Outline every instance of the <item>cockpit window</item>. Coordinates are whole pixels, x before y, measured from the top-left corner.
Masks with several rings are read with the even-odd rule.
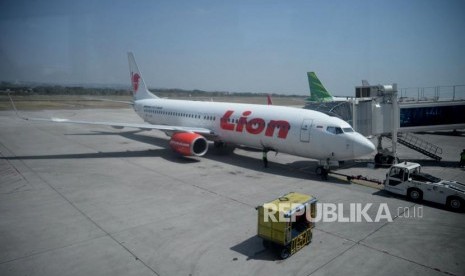
[[[336,127],[328,126],[326,130],[327,130],[327,132],[334,134],[342,134],[343,132],[341,128],[340,127]]]
[[[346,128],[343,128],[343,131],[346,133],[350,132],[354,132],[355,131],[351,128],[350,127]]]

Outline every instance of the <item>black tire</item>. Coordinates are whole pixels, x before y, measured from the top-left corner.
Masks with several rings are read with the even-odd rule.
[[[215,141],[214,144],[215,153],[218,155],[228,155],[234,152],[235,148],[234,146],[221,141]]]
[[[464,206],[464,202],[461,198],[453,196],[448,198],[447,201],[446,205],[450,210],[455,211],[457,212],[462,210]]]
[[[323,168],[322,170],[321,179],[325,181],[328,180],[328,174],[329,170],[328,172],[327,170]]]
[[[375,166],[378,167],[382,165],[382,154],[378,153],[377,153],[374,158]]]
[[[411,200],[415,202],[418,202],[422,200],[422,191],[416,188],[409,188],[407,192],[407,197]]]
[[[284,260],[285,259],[286,259],[291,256],[290,251],[288,247],[282,247],[279,252],[279,254],[280,258]]]
[[[387,159],[386,163],[390,165],[393,164],[394,164],[394,160],[395,160],[393,156],[388,156]]]

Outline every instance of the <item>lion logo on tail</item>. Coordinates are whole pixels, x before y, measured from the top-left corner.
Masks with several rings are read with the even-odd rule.
[[[134,92],[135,93],[137,92],[139,85],[140,75],[137,73],[131,73],[131,79]]]

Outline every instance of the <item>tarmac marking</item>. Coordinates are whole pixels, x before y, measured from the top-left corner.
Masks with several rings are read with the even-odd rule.
[[[18,159],[28,170],[34,173],[37,177],[39,179],[69,204],[84,217],[105,234],[104,236],[107,236],[131,255],[132,255],[134,259],[138,261],[151,271],[156,275],[161,275],[142,260],[140,258],[121,242],[114,237],[107,231],[101,227],[98,223],[93,220],[86,214],[80,209],[70,200],[56,189],[56,188],[37,173],[21,159]],[[32,256],[30,255],[24,256],[14,259],[16,260],[26,258]],[[10,262],[15,260],[13,260],[9,260],[2,263]],[[47,250],[45,252],[57,249],[59,248]],[[89,146],[78,143],[89,148]],[[44,252],[41,252],[36,254],[31,254],[36,255]],[[1,145],[5,148],[9,151],[4,145]],[[19,173],[15,168],[14,170]],[[64,247],[72,246],[68,245]]]
[[[71,201],[65,196],[61,193],[51,184],[44,179],[38,174],[36,174],[37,177],[46,184],[69,204],[88,220],[104,233],[106,237],[107,236],[120,246],[131,255],[138,261],[142,263],[145,267],[151,271],[156,275],[160,275],[160,274],[156,272],[153,268],[148,265],[142,260],[134,253],[121,242],[119,241],[92,219],[80,209]],[[23,162],[23,163],[27,168],[35,173],[33,169]]]
[[[366,237],[357,242],[357,244],[388,255],[408,262],[430,269],[449,275],[455,276],[457,275],[450,272],[444,271],[441,270],[441,269],[429,266],[409,259],[400,256],[394,255],[390,253],[387,251],[376,248],[362,242],[370,236],[377,232],[387,225],[388,225],[388,222],[386,222],[377,229],[371,233],[366,236]],[[404,209],[404,211],[393,218],[393,220],[394,220],[402,216],[406,211],[406,209]],[[409,209],[413,207],[417,206],[417,204],[412,204],[409,208]]]
[[[5,157],[0,151],[0,181],[1,187],[0,194],[8,194],[17,192],[24,191],[24,188],[31,188],[28,181],[15,166],[8,161],[8,157]],[[0,144],[5,151],[9,151],[4,145],[0,143]]]

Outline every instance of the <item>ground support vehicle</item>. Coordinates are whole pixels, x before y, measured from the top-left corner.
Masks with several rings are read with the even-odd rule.
[[[262,238],[264,247],[275,251],[281,259],[285,259],[292,255],[310,243],[312,239],[312,230],[315,225],[312,219],[316,217],[316,205],[317,199],[311,195],[291,192],[279,198],[257,207],[258,213],[258,236]]]
[[[402,162],[391,167],[386,175],[386,178],[384,182],[384,189],[395,194],[404,195],[414,201],[419,201],[424,200],[442,204],[444,204],[452,210],[457,211],[463,210],[465,205],[465,184],[454,181],[443,180],[428,174],[421,172],[421,165],[417,163],[406,162]]]

